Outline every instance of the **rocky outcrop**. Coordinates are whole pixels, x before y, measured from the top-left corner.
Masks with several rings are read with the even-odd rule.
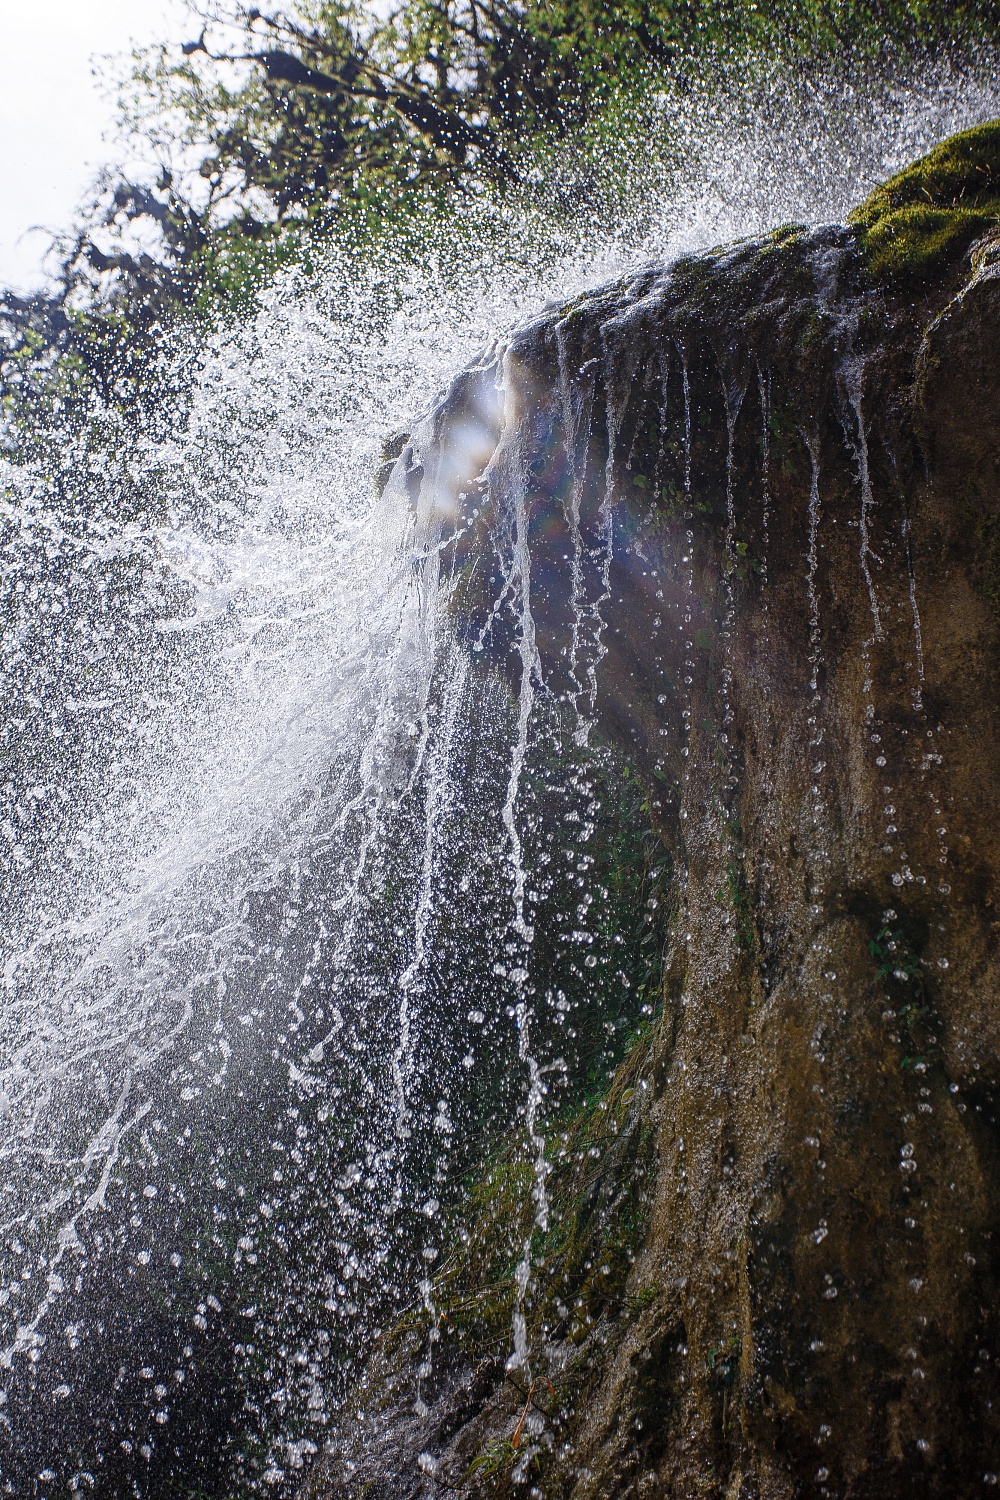
[[[675,858],[674,921],[661,1019],[609,1097],[600,1167],[553,1196],[587,1251],[577,1260],[539,1230],[526,1299],[530,1361],[506,1369],[475,1321],[442,1314],[432,1380],[416,1377],[425,1346],[412,1327],[384,1347],[358,1397],[362,1408],[310,1480],[313,1496],[542,1494],[546,1497],[963,1497],[988,1492],[1000,1472],[1000,818],[1000,241],[994,229],[1000,126],[961,136],[871,199],[851,226],[777,233],[635,276],[545,314],[461,379],[398,458],[394,482],[409,487],[421,524],[438,528],[455,614],[472,641],[509,660],[516,692],[554,694],[628,744],[649,782],[657,829]],[[602,1292],[599,1260],[625,1236],[620,1188],[642,1171],[642,1208]],[[436,1307],[459,1309],[486,1273],[460,1256],[438,1288]],[[645,1155],[611,1149],[643,1138]]]

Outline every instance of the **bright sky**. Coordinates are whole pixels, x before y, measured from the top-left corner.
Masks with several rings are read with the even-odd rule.
[[[181,0],[0,0],[0,285],[26,290],[43,284],[42,260],[52,236],[32,229],[37,224],[52,232],[71,226],[75,208],[101,166],[121,156],[120,149],[103,137],[114,125],[114,104],[92,73],[94,58],[128,51],[132,44],[167,38],[185,40],[187,25]]]

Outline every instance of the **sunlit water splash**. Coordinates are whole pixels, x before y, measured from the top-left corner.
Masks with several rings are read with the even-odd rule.
[[[287,1486],[322,1440],[356,1360],[382,1319],[412,1300],[433,1316],[427,1273],[440,1250],[440,1204],[466,1130],[484,1127],[476,1090],[518,1098],[535,1164],[538,1221],[545,1221],[544,1100],[558,1058],[537,1053],[530,897],[540,840],[526,841],[525,777],[563,752],[563,813],[587,805],[594,769],[586,751],[601,655],[601,556],[574,558],[574,686],[564,739],[554,730],[532,638],[532,583],[514,413],[487,476],[514,544],[496,603],[517,644],[514,691],[484,670],[451,625],[438,543],[449,505],[483,461],[475,423],[448,473],[413,474],[399,467],[380,501],[371,484],[383,435],[411,427],[448,375],[550,296],[567,297],[644,256],[668,256],[790,220],[837,219],[876,180],[951,130],[997,112],[989,84],[881,99],[875,132],[864,100],[842,100],[837,132],[826,100],[781,123],[681,120],[689,161],[681,186],[636,235],[586,248],[549,243],[544,271],[533,278],[516,260],[517,224],[461,273],[383,271],[360,284],[331,267],[323,293],[294,275],[273,289],[248,327],[199,352],[183,422],[148,442],[129,432],[129,484],[145,498],[130,522],[111,506],[94,521],[77,514],[75,481],[22,470],[5,475],[6,867],[11,921],[3,952],[0,1417],[10,1448],[0,1474],[10,1493],[107,1483],[141,1494],[187,1421],[210,1445],[237,1428],[244,1485]],[[220,1366],[235,1370],[217,1430],[203,1420]],[[66,459],[100,466],[110,451],[65,434]],[[512,392],[498,388],[494,420],[503,432]],[[567,433],[586,422],[565,387]],[[515,1314],[511,1358],[531,1359]],[[581,917],[576,941],[596,941]],[[589,970],[599,987],[610,958]]]

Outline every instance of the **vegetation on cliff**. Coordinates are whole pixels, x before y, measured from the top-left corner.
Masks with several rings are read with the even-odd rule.
[[[860,244],[873,279],[917,285],[990,229],[1000,226],[1000,123],[995,122],[957,134],[880,186],[848,218],[859,229]]]

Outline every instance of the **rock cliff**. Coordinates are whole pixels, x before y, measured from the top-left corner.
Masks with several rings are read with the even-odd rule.
[[[430,1291],[439,1336],[427,1352],[427,1318],[402,1323],[374,1354],[353,1412],[307,1486],[313,1497],[525,1494],[591,1500],[619,1497],[962,1497],[988,1492],[1000,1473],[1000,818],[1000,124],[959,136],[875,193],[845,227],[798,228],[638,273],[543,315],[464,375],[401,450],[392,482],[409,489],[420,524],[437,526],[456,619],[471,641],[509,662],[515,692],[553,694],[627,745],[650,786],[656,829],[674,858],[673,919],[661,1017],[619,1070],[606,1097],[568,1127],[550,1177],[550,1224],[536,1228],[523,1304],[529,1354],[507,1364],[488,1335],[509,1318],[512,1257],[489,1237],[536,1214],[529,1183],[496,1166],[456,1230],[454,1251]],[[506,589],[521,597],[521,628],[502,633],[492,602]]]

